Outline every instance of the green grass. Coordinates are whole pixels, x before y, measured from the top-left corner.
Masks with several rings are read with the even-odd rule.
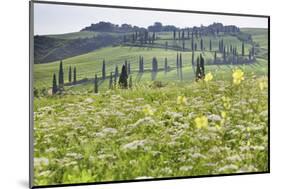
[[[232,84],[231,72],[222,80],[214,73],[214,79],[208,83],[200,82],[187,83],[183,82],[169,82],[163,87],[159,88],[151,82],[145,82],[127,90],[117,89],[97,94],[79,91],[70,91],[63,95],[35,98],[34,116],[35,132],[34,154],[35,170],[35,185],[43,185],[124,180],[129,180],[141,178],[152,178],[209,175],[235,173],[262,172],[268,170],[268,140],[268,99],[267,88],[260,89],[258,84],[268,78],[255,77],[253,73],[245,73],[245,80],[238,86]],[[208,120],[206,125],[202,128],[195,122],[196,118],[203,118]],[[186,103],[177,103],[178,96],[185,96],[187,99]]]
[[[183,81],[178,79],[176,68],[166,73],[162,70],[157,73],[156,82],[151,82],[151,62],[153,57],[157,57],[159,69],[164,67],[164,58],[168,57],[168,65],[173,68],[176,66],[176,59],[177,51],[160,48],[148,48],[119,46],[103,48],[89,53],[63,60],[65,82],[67,82],[69,66],[76,66],[78,79],[93,78],[95,73],[101,76],[102,62],[105,58],[107,74],[114,71],[115,65],[119,65],[119,74],[125,59],[131,64],[133,84],[133,89],[120,89],[116,87],[112,90],[108,90],[109,78],[99,82],[99,94],[93,94],[93,81],[73,86],[65,86],[65,91],[59,95],[46,95],[34,98],[34,185],[41,185],[128,180],[143,178],[155,178],[185,176],[214,175],[218,174],[260,172],[268,171],[268,93],[267,89],[268,63],[265,54],[267,50],[264,46],[264,32],[243,29],[247,32],[251,32],[256,43],[262,43],[255,63],[250,65],[205,65],[205,72],[213,75],[212,81],[206,82],[194,82],[194,75],[191,65],[191,52],[182,52],[183,66]],[[51,87],[53,73],[58,73],[59,61],[50,63],[34,65],[34,83],[36,88]],[[245,75],[240,85],[234,85],[232,79],[233,70],[240,68]],[[231,36],[224,36],[225,43],[237,44],[238,52],[242,42]],[[144,57],[145,71],[142,75],[138,74],[138,60],[140,55]],[[214,53],[197,51],[195,57],[202,53],[206,61],[213,59]],[[171,34],[163,33],[157,43],[162,43],[169,38]],[[90,34],[79,33],[62,36],[68,38],[81,35],[86,36]],[[206,120],[204,124],[196,123],[197,119]],[[213,39],[213,48],[217,48],[216,39]],[[205,37],[204,41],[208,42],[210,38]]]
[[[111,35],[115,36],[122,35],[117,33],[111,32],[95,32],[85,31],[81,31],[79,32],[75,32],[62,34],[48,35],[47,36],[49,37],[61,39],[68,39],[89,38],[95,37],[99,35]]]

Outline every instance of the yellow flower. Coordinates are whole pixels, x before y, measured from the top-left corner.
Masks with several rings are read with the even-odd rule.
[[[226,113],[227,112],[223,111],[221,113],[222,118],[225,119],[226,117]]]
[[[233,71],[232,78],[233,76],[233,82],[235,85],[239,85],[240,84],[243,79],[244,81],[244,72],[240,69],[235,69],[237,70]]]
[[[231,105],[230,103],[231,99],[228,97],[223,96],[222,98],[223,102],[223,106],[227,109],[230,109]]]
[[[208,75],[207,73],[204,79],[204,81],[208,82],[212,80],[213,78],[213,77],[212,73],[208,73]]]
[[[262,90],[267,86],[267,82],[264,80],[263,80],[259,82],[259,86],[260,90]]]
[[[215,127],[220,130],[221,129],[221,125],[217,124],[216,123]]]
[[[205,116],[202,116],[195,118],[195,121],[194,119],[196,127],[200,129],[202,128],[206,128],[208,125],[208,118]]]
[[[147,116],[151,116],[155,113],[154,112],[150,105],[145,105],[143,108],[143,113]]]
[[[177,99],[177,104],[187,105],[187,98],[184,96],[178,96]]]

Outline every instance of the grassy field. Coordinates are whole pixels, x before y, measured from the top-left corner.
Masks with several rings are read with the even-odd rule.
[[[254,172],[267,171],[267,153],[268,113],[267,88],[261,88],[259,83],[267,83],[267,77],[257,77],[253,74],[246,74],[243,82],[237,86],[232,84],[232,79],[217,80],[215,75],[213,80],[207,83],[202,82],[189,84],[181,82],[170,83],[160,88],[150,82],[136,86],[132,89],[126,90],[117,89],[98,94],[76,91],[70,91],[63,96],[45,97],[35,100],[35,153],[35,185],[90,182],[180,176],[192,176],[227,173]],[[181,98],[186,96],[186,101]]]
[[[77,66],[77,80],[88,78],[88,82],[70,86],[65,86],[63,94],[53,95],[45,95],[34,98],[34,185],[44,185],[140,179],[186,176],[212,175],[234,173],[263,172],[268,171],[268,81],[267,39],[265,30],[244,28],[243,32],[250,33],[257,47],[257,57],[255,63],[247,65],[205,65],[205,73],[210,75],[209,80],[196,82],[191,64],[191,52],[182,52],[183,66],[183,80],[178,79],[176,65],[177,51],[158,48],[118,46],[102,48],[89,53],[63,60],[64,72],[64,80],[68,81],[68,66]],[[95,74],[101,75],[103,58],[106,62],[106,71],[108,76],[118,64],[120,73],[122,65],[126,59],[131,65],[133,88],[121,90],[118,86],[109,91],[109,78],[99,82],[99,93],[93,94],[93,78]],[[53,73],[58,73],[59,61],[50,63],[34,65],[34,87],[51,89]],[[151,81],[151,63],[153,57],[157,57],[159,69],[164,68],[164,58],[167,58],[171,70],[166,73],[162,70],[157,73],[155,81]],[[239,52],[242,42],[233,36],[225,36],[224,40],[226,44],[236,44]],[[213,59],[214,52],[207,51],[195,51],[196,58],[201,52],[206,61]],[[145,73],[138,74],[138,63],[140,55],[144,57]],[[73,38],[77,36],[88,37],[90,33],[80,33],[60,35],[55,37]],[[164,44],[171,34],[163,33],[155,43]],[[213,38],[213,49],[217,48],[216,42]],[[211,37],[205,37],[206,44]],[[251,44],[245,44],[246,50]]]
[[[158,59],[160,69],[164,67],[164,58],[167,58],[169,66],[174,67],[176,66],[176,55],[178,51],[174,50],[166,50],[162,48],[136,47],[117,46],[115,47],[107,47],[82,55],[70,58],[64,60],[64,78],[66,82],[68,77],[67,75],[69,66],[77,66],[77,78],[78,80],[86,78],[93,78],[95,74],[101,75],[102,61],[105,60],[106,62],[107,75],[114,71],[116,65],[118,65],[120,70],[125,60],[131,63],[132,72],[138,72],[138,63],[140,55],[144,57],[145,69],[151,69],[152,58],[155,57]],[[48,88],[51,87],[53,73],[58,73],[59,61],[45,64],[38,64],[34,65],[34,87],[39,88],[39,89],[44,87]],[[223,37],[203,37],[204,43],[207,50],[203,52],[197,50],[195,57],[200,53],[202,53],[206,60],[212,61],[215,52],[208,51],[209,47],[209,41],[211,38],[212,42],[213,50],[217,50],[218,46],[218,41]],[[263,45],[266,43],[266,33],[264,30],[257,32],[248,29],[244,31],[251,33],[255,41],[256,38],[256,43],[261,43],[261,49],[259,58],[266,59]],[[241,44],[243,43],[233,36],[227,36],[223,38],[225,44],[236,46],[239,53],[241,53]],[[191,70],[191,52],[182,52],[183,60],[183,65],[186,67],[185,70]],[[66,36],[73,36],[90,35],[89,32],[81,32],[74,34],[69,34],[59,35],[63,38]],[[166,40],[160,39],[168,36],[160,33],[159,38],[161,38],[154,43],[159,44],[164,44]],[[193,77],[192,73],[189,71],[184,74],[184,77],[189,79]],[[186,44],[186,47],[190,48],[191,40],[185,40]],[[250,48],[250,44],[245,44],[246,54]],[[170,43],[181,44],[181,42],[176,40]],[[199,38],[194,41],[198,42],[198,49],[200,45]],[[169,76],[174,75],[169,73],[167,78],[172,79]],[[222,54],[217,54],[219,58]],[[212,65],[209,69],[213,69]],[[172,34],[168,34],[169,37]]]

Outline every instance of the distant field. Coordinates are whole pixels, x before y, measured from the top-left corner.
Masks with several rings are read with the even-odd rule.
[[[138,75],[139,61],[139,56],[144,56],[144,66],[146,70],[151,70],[152,57],[156,57],[158,61],[158,65],[160,69],[164,67],[164,59],[168,58],[168,65],[173,69],[168,73],[164,75],[164,71],[160,71],[157,75],[156,79],[165,81],[174,80],[178,80],[175,68],[176,66],[176,56],[179,51],[163,48],[145,47],[130,47],[119,45],[121,46],[111,46],[96,50],[88,53],[63,60],[64,70],[64,78],[66,83],[68,79],[68,72],[69,66],[76,66],[77,70],[77,80],[86,79],[84,78],[92,79],[96,73],[99,77],[101,76],[102,62],[105,59],[107,76],[109,76],[110,72],[114,72],[115,66],[118,65],[120,72],[125,60],[127,60],[131,65],[132,76],[135,82],[151,80],[151,74],[148,72],[144,73],[141,77]],[[258,52],[257,58],[258,56],[257,64],[243,67],[249,71],[256,71],[263,75],[267,75],[267,48],[267,39],[267,30],[263,29],[248,29],[246,28],[241,31],[251,34],[255,43],[259,44],[260,47],[256,49]],[[239,54],[241,53],[242,42],[234,36],[227,35],[227,36],[212,37],[208,36],[203,37],[205,52],[200,51],[200,38],[194,38],[194,42],[197,43],[197,47],[198,51],[195,52],[195,59],[201,52],[207,62],[212,62],[215,53],[213,52],[218,50],[218,41],[222,39],[224,40],[224,44],[228,46],[236,46]],[[58,73],[59,61],[42,64],[34,64],[34,87],[39,88],[50,88],[52,83],[52,77],[53,73]],[[188,81],[193,81],[194,77],[193,71],[191,65],[191,51],[186,51],[182,53],[181,51],[183,60],[183,80]],[[169,45],[182,46],[182,40],[171,40],[172,34],[171,32],[164,32],[157,34],[157,40],[155,41],[155,45],[164,45],[167,40]],[[57,35],[52,35],[52,37],[57,37],[62,39],[84,37],[89,37],[92,35],[99,35],[99,33],[93,32],[85,32],[81,32]],[[222,73],[231,71],[231,65],[225,65],[219,66],[215,65],[213,66],[206,66],[206,72],[214,70],[217,70],[218,73]],[[84,83],[86,84],[77,86],[71,88],[81,89],[85,85],[88,89],[92,84],[90,83]],[[185,40],[185,47],[190,48],[191,44],[191,40]],[[108,81],[103,81],[101,88],[107,89]],[[251,46],[246,43],[245,46],[245,53],[247,54]],[[212,41],[212,52],[209,51],[209,44],[210,38]],[[221,57],[222,55],[218,53],[217,56]]]

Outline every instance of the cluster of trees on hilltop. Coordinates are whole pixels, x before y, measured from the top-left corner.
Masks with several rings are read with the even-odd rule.
[[[237,26],[233,25],[228,25],[224,26],[223,24],[219,23],[214,23],[210,25],[206,26],[201,25],[200,27],[196,26],[192,27],[180,28],[173,25],[164,25],[160,22],[156,22],[152,25],[151,25],[146,28],[142,27],[134,26],[130,24],[124,24],[120,25],[111,23],[109,22],[105,22],[101,21],[101,22],[95,24],[91,24],[91,25],[84,28],[80,31],[87,31],[108,32],[132,32],[139,31],[158,32],[166,32],[171,31],[188,30],[194,33],[206,34],[208,33],[217,34],[221,32],[228,33],[235,33],[240,32],[240,30]]]
[[[145,30],[146,29],[141,27],[135,26],[133,26],[129,24],[123,24],[119,26],[118,24],[114,24],[109,22],[105,22],[101,21],[101,22],[95,24],[91,24],[91,25],[84,28],[80,31],[88,31],[105,32],[132,32],[141,30]]]

